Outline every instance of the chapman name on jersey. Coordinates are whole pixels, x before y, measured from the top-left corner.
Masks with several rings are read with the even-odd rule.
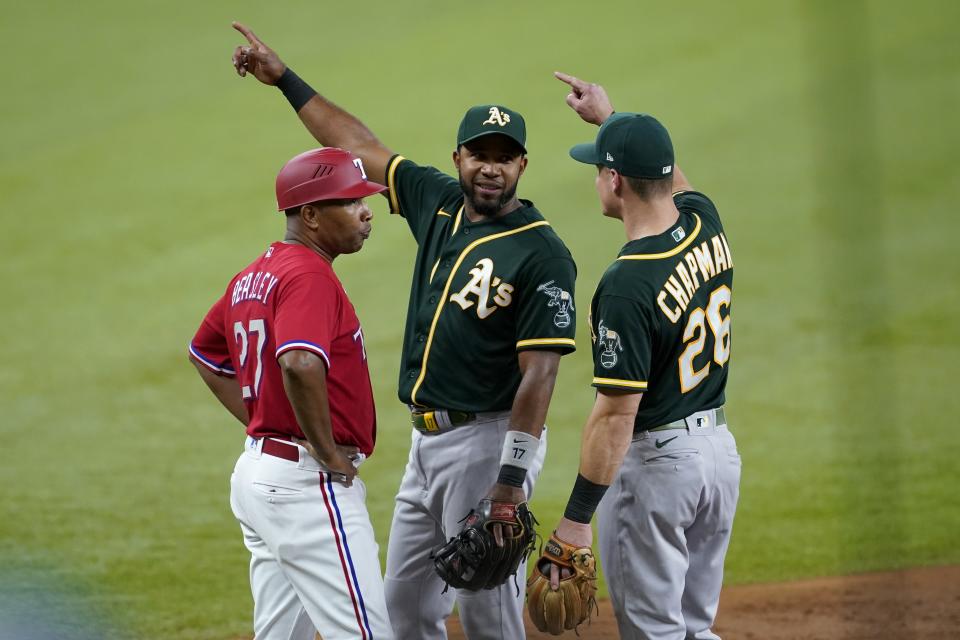
[[[721,232],[684,253],[675,265],[674,271],[663,284],[657,298],[658,306],[671,323],[676,323],[680,318],[701,285],[720,273],[733,267],[732,257],[725,235]]]

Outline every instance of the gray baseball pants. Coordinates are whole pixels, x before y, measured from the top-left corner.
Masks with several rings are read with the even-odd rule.
[[[598,538],[601,563],[617,619],[622,640],[720,640],[711,630],[718,608],[725,554],[728,548],[739,491],[741,464],[734,437],[725,425],[714,425],[714,411],[696,413],[686,419],[689,427],[641,433],[631,444],[619,473],[598,508]]]
[[[479,414],[474,421],[437,435],[424,435],[414,429],[409,458],[397,497],[389,538],[384,585],[387,607],[396,637],[423,640],[441,640],[447,638],[445,622],[456,604],[464,631],[470,640],[525,639],[523,620],[526,563],[521,564],[516,577],[497,589],[477,591],[448,589],[436,573],[430,555],[431,550],[459,533],[463,525],[462,521],[496,482],[502,446],[509,424],[509,412]],[[545,428],[535,462],[528,473],[524,489],[529,500],[546,452],[546,432]]]

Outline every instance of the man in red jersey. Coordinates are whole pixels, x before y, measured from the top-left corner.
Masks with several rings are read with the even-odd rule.
[[[385,187],[367,180],[361,159],[341,149],[327,148],[305,152],[288,161],[276,178],[277,208],[287,214],[285,240],[273,244],[231,280],[223,296],[213,305],[189,346],[190,359],[217,399],[246,426],[247,440],[231,479],[231,504],[251,553],[250,578],[254,601],[254,627],[257,640],[312,640],[318,631],[325,640],[393,637],[385,606],[377,546],[364,499],[366,491],[355,469],[374,449],[376,418],[362,331],[354,309],[331,265],[336,256],[359,251],[370,232],[372,213],[362,198],[384,191]]]

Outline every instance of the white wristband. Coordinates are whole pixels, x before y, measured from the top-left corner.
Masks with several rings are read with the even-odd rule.
[[[502,465],[510,465],[528,470],[533,466],[535,457],[541,441],[530,434],[519,431],[512,430],[507,432],[503,445],[500,463]]]

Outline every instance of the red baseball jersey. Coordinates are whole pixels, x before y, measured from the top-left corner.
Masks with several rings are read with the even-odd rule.
[[[268,250],[232,279],[223,297],[213,305],[190,344],[190,354],[219,375],[237,376],[250,419],[246,432],[253,437],[282,436],[304,437],[285,392],[278,358],[285,352],[297,349],[311,352],[321,357],[327,365],[327,388],[334,442],[357,446],[367,457],[372,453],[376,434],[376,418],[362,330],[354,308],[330,264],[316,253],[303,245],[275,242]]]

